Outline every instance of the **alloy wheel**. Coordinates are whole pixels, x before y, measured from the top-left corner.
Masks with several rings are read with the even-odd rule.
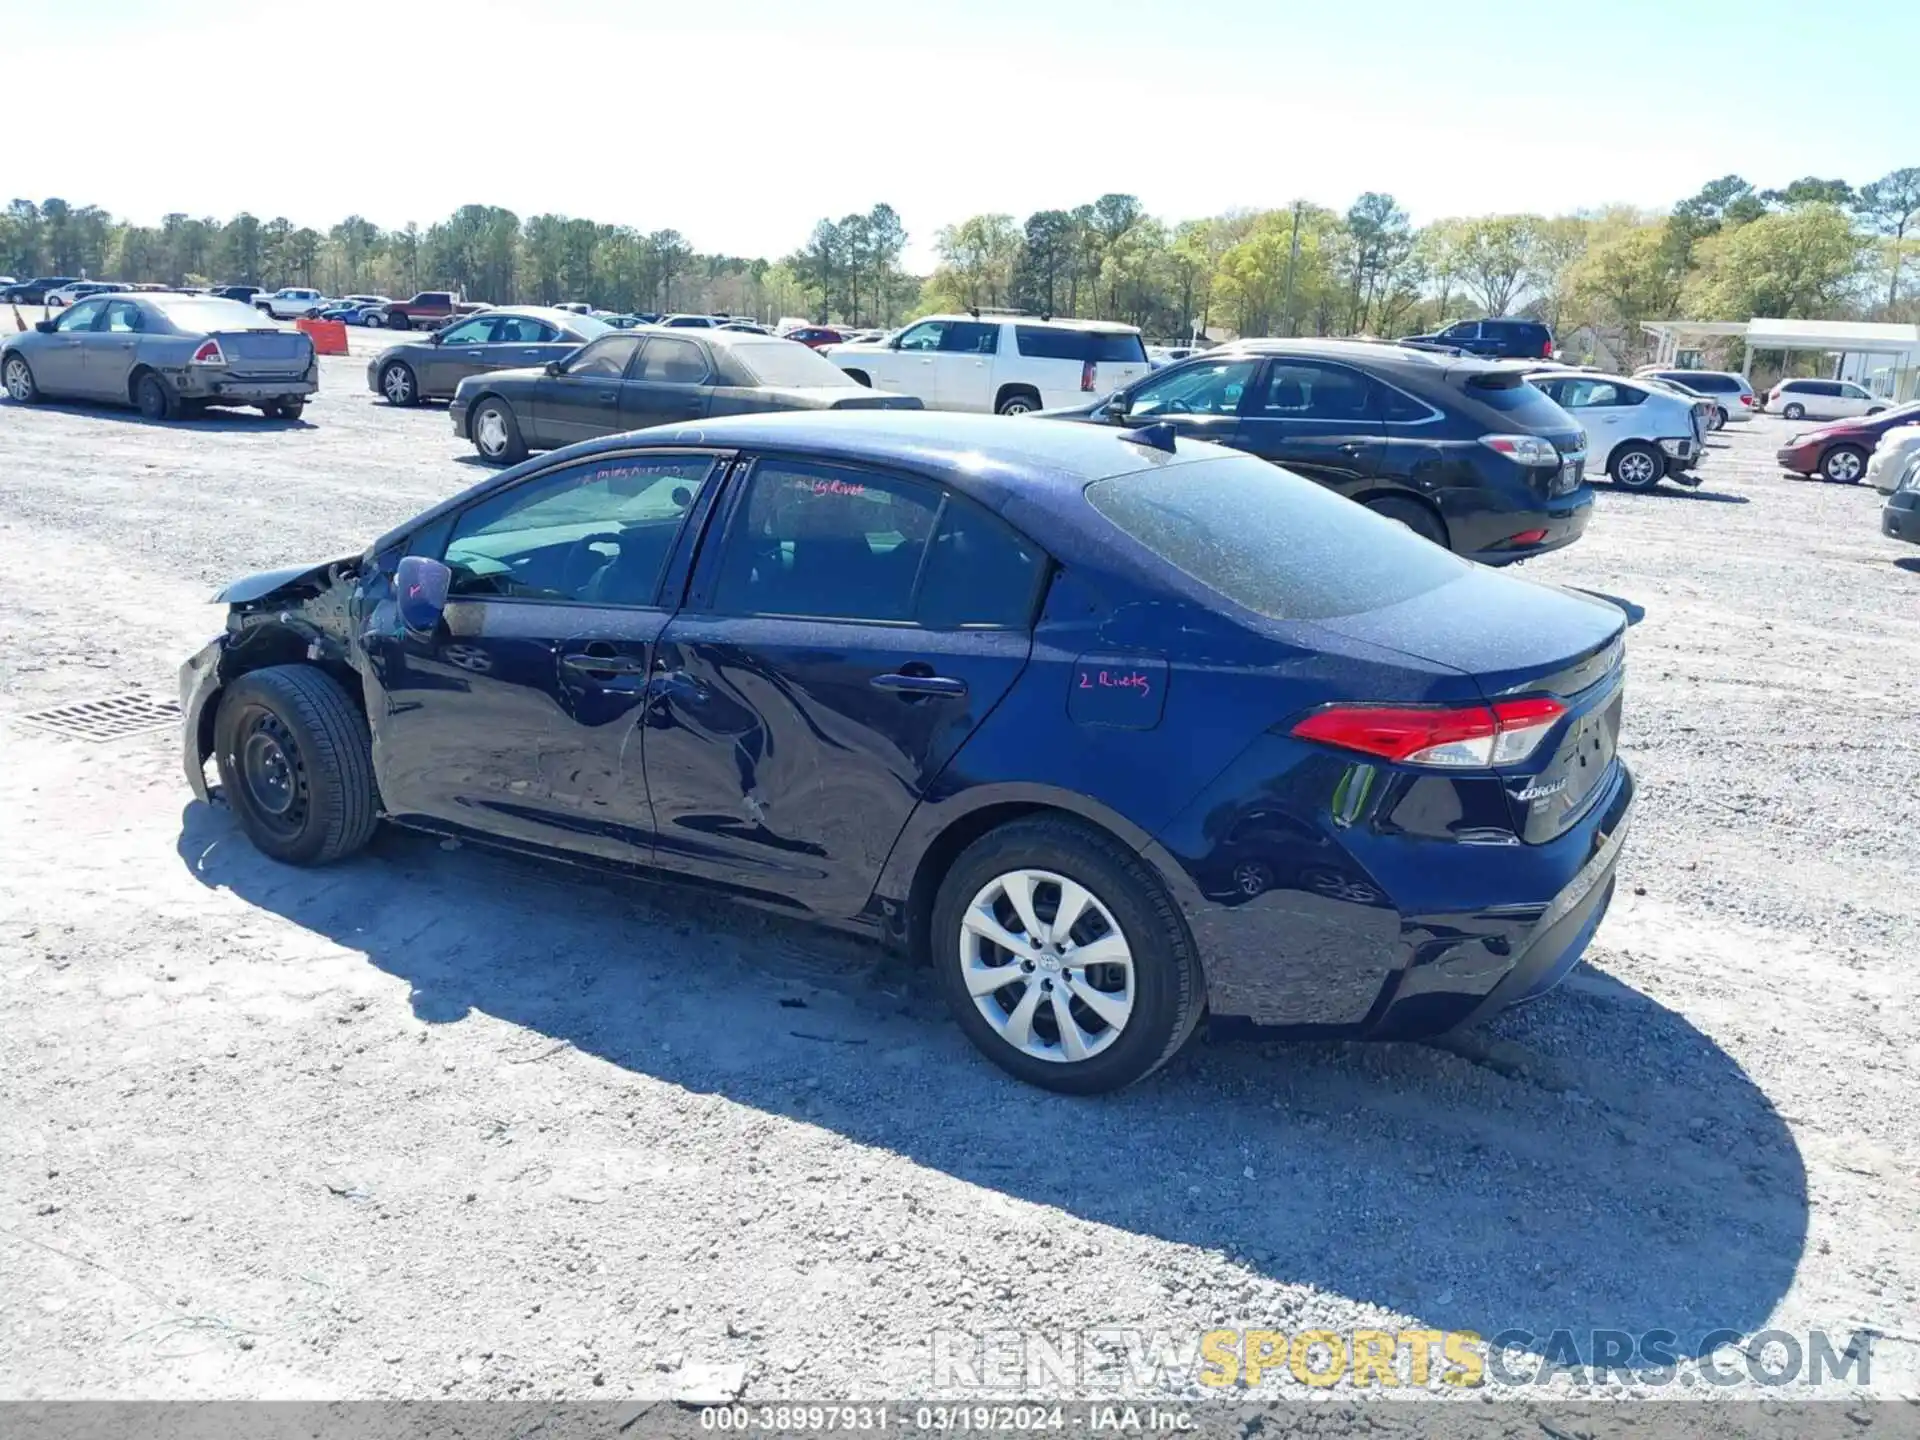
[[[1652,457],[1643,452],[1636,451],[1623,457],[1619,464],[1619,477],[1622,483],[1629,486],[1643,486],[1653,483],[1657,477]]]
[[[16,357],[8,361],[5,377],[5,387],[8,394],[14,401],[23,403],[31,399],[33,382],[26,363]]]
[[[388,366],[383,378],[383,387],[385,395],[391,403],[398,405],[406,404],[411,395],[412,387],[410,378],[404,367],[398,365]]]
[[[1862,469],[1861,457],[1853,450],[1841,450],[1829,456],[1824,467],[1825,473],[1830,480],[1845,483],[1855,483],[1860,477]]]
[[[1101,1053],[1118,1041],[1133,1011],[1137,990],[1132,950],[1111,910],[1086,887],[1063,875],[1039,869],[1020,869],[998,875],[978,891],[964,913],[957,952],[966,988],[978,1010],[1005,1043],[1028,1056],[1057,1063],[1081,1062]]]

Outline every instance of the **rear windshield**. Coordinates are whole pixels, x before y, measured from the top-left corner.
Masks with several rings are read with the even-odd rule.
[[[1547,395],[1523,378],[1510,373],[1494,374],[1487,381],[1476,377],[1463,386],[1466,397],[1499,413],[1511,423],[1530,431],[1563,431],[1577,427],[1576,422]],[[1537,377],[1543,379],[1560,378],[1556,375]]]
[[[1081,362],[1146,364],[1145,346],[1137,332],[1083,331],[1056,327],[1016,326],[1016,342],[1021,356]]]
[[[1466,563],[1400,525],[1290,472],[1249,456],[1220,459],[1133,473],[1093,483],[1085,494],[1099,513],[1166,562],[1240,607],[1274,619],[1309,620],[1351,614],[1394,604],[1443,586],[1466,572]]]
[[[771,338],[763,342],[750,342],[731,346],[727,353],[762,385],[798,387],[840,386],[858,386],[857,382],[838,366],[806,346],[792,340]]]
[[[237,301],[213,297],[156,297],[151,302],[177,329],[195,333],[219,330],[280,329],[263,312]]]

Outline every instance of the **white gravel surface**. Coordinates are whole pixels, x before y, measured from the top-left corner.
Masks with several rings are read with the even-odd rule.
[[[8,726],[0,793],[0,1397],[605,1398],[667,1394],[698,1375],[758,1397],[964,1394],[964,1375],[933,1371],[933,1333],[1032,1330],[1056,1339],[1116,1327],[1191,1345],[1211,1327],[1629,1331],[1875,1331],[1870,1392],[1919,1395],[1915,953],[1920,556],[1878,536],[1875,493],[1782,478],[1770,456],[1785,426],[1763,419],[1717,442],[1700,493],[1602,494],[1587,538],[1527,572],[1615,596],[1633,615],[1625,743],[1642,795],[1616,904],[1586,962],[1556,994],[1453,1047],[1201,1044],[1125,1095],[1081,1103],[1022,1088],[973,1055],[918,974],[875,950],[702,900],[389,833],[352,862],[318,873],[273,866],[186,791],[171,730],[99,745]],[[0,404],[0,718],[125,691],[171,696],[177,662],[219,626],[209,592],[235,573],[340,554],[482,475],[439,408],[392,411],[364,390],[365,333],[299,423],[230,417],[156,428],[112,409]],[[1200,1393],[1190,1369],[1158,1379],[1119,1369],[1014,1386],[1015,1393]],[[1672,1386],[1616,1382],[1596,1393],[1706,1394],[1689,1365]],[[1272,1373],[1256,1394],[1300,1391]]]

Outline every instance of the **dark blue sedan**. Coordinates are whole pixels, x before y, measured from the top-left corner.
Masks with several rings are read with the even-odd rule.
[[[264,853],[297,865],[333,861],[363,846],[379,821],[675,878],[911,947],[971,1039],[1009,1072],[1060,1091],[1104,1091],[1145,1076],[1178,1050],[1208,1011],[1303,1035],[1430,1036],[1542,993],[1576,962],[1608,906],[1634,785],[1618,756],[1624,619],[1616,608],[1461,561],[1397,524],[1260,460],[1155,428],[1119,431],[932,413],[779,414],[650,429],[553,452],[491,478],[343,559],[234,582],[226,631],[182,667],[186,774],[204,800],[209,756],[241,827]]]

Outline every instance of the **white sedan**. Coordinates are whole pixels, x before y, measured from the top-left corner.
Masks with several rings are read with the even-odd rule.
[[[1699,486],[1700,478],[1690,473],[1701,457],[1704,427],[1694,403],[1667,390],[1619,376],[1559,370],[1530,373],[1529,380],[1567,411],[1588,435],[1588,471],[1604,470],[1619,488],[1635,491],[1651,490],[1667,477],[1684,486]]]
[[[1920,423],[1891,428],[1881,438],[1869,459],[1866,475],[1867,483],[1883,493],[1892,493],[1907,470],[1909,462],[1920,456]]]

